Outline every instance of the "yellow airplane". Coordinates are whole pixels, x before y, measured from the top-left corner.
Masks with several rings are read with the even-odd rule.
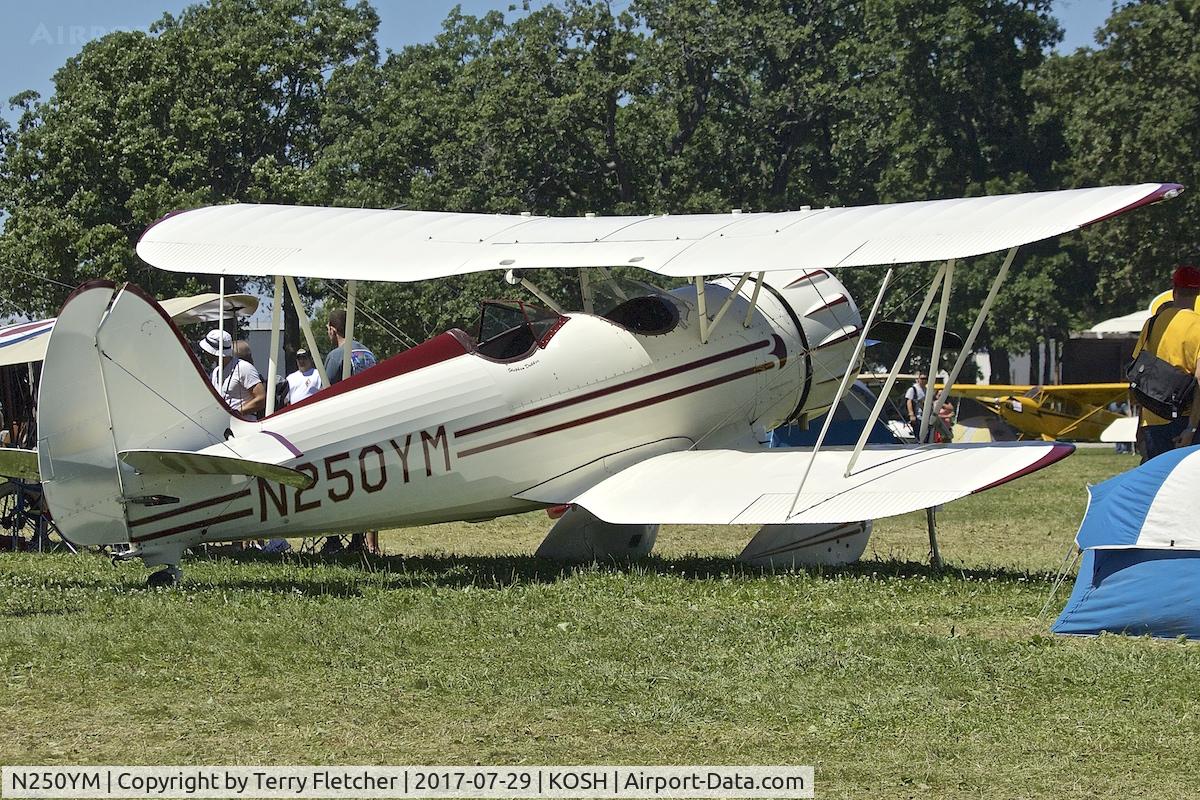
[[[1095,383],[1040,386],[984,384],[953,384],[950,395],[973,398],[1014,427],[1024,439],[1100,441],[1102,432],[1122,415],[1107,410],[1110,403],[1128,401],[1128,383]]]
[[[1113,422],[1122,419],[1122,415],[1109,411],[1108,406],[1114,402],[1129,402],[1127,383],[1092,383],[1042,386],[1024,385],[953,384],[951,395],[973,398],[1006,421],[1021,434],[1021,438],[1061,439],[1085,441],[1102,441],[1102,433]],[[1172,291],[1168,290],[1157,295],[1144,310],[1101,322],[1089,330],[1100,335],[1129,335],[1141,329],[1147,320],[1172,298]]]

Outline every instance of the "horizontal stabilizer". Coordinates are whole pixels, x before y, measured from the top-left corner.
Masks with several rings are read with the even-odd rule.
[[[301,489],[308,488],[313,484],[313,479],[304,473],[282,465],[231,456],[208,453],[168,450],[126,450],[119,454],[120,460],[143,474],[218,475],[256,477]]]
[[[617,524],[723,524],[840,523],[893,516],[942,504],[1003,483],[1056,462],[1074,451],[1073,445],[1060,443],[1015,442],[978,444],[940,444],[917,447],[877,446],[864,449],[850,477],[844,477],[852,448],[821,449],[792,512],[793,499],[813,452],[809,449],[789,448],[748,452],[725,450],[675,452],[650,458],[604,480],[575,498],[526,496],[547,503],[575,502],[606,522]]]
[[[0,476],[25,480],[40,480],[40,475],[38,465],[38,455],[36,450],[9,448],[0,448]]]

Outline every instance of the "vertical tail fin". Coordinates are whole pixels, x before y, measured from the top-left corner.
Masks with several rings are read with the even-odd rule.
[[[62,531],[73,541],[85,544],[130,542],[128,501],[151,493],[131,467],[121,465],[117,453],[133,449],[166,449],[197,450],[223,440],[232,420],[229,410],[218,400],[168,315],[152,300],[131,284],[118,291],[110,282],[93,282],[80,287],[65,303],[48,343],[41,381],[38,412],[39,464],[48,502]]]

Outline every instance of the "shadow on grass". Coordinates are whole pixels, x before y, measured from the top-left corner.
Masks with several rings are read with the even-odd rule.
[[[1014,583],[1052,582],[1053,574],[999,567],[981,568],[933,567],[925,563],[897,560],[870,560],[839,567],[812,567],[787,570],[753,567],[729,558],[690,556],[673,558],[651,557],[634,562],[568,564],[522,555],[463,556],[450,554],[406,556],[343,555],[328,557],[289,554],[281,556],[248,551],[214,558],[201,556],[189,563],[197,565],[204,563],[234,567],[286,567],[288,573],[257,574],[221,574],[184,582],[189,589],[238,589],[295,592],[307,595],[357,596],[369,589],[398,589],[428,587],[501,589],[522,584],[548,584],[578,576],[611,575],[658,576],[690,580],[737,579],[753,581],[785,578],[828,580],[859,579],[882,581],[905,579]]]
[[[549,584],[581,577],[632,575],[696,581],[734,579],[745,581],[778,580],[865,580],[869,581],[918,580],[958,582],[1051,583],[1055,575],[1003,567],[961,568],[950,565],[939,570],[925,563],[894,559],[874,559],[838,567],[815,567],[773,570],[750,566],[727,557],[652,557],[628,563],[607,562],[566,564],[526,555],[463,555],[445,554],[374,556],[344,554],[328,557],[297,554],[268,554],[251,550],[189,556],[181,565],[185,574],[178,590],[197,592],[237,590],[348,598],[379,590],[398,590],[433,587],[454,589],[467,587],[498,590],[518,585]],[[39,579],[43,588],[99,590],[106,586],[125,592],[159,592],[142,583],[150,572],[129,564],[130,572],[115,566],[117,587],[94,575],[84,581],[70,570]],[[70,613],[61,607],[0,606],[0,619]]]
[[[0,611],[0,619],[17,619],[37,617],[60,616],[73,615],[81,613],[80,609],[75,607],[65,608],[38,608],[28,607],[24,608],[4,609]]]

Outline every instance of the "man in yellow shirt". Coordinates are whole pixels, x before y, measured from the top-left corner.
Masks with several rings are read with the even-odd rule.
[[[1133,351],[1134,358],[1145,348],[1161,359],[1200,378],[1200,315],[1195,309],[1197,298],[1200,294],[1200,269],[1193,266],[1179,266],[1172,276],[1173,303],[1151,318],[1144,327]],[[1164,419],[1146,409],[1141,409],[1141,435],[1143,462],[1179,446],[1191,445],[1200,419],[1200,391],[1196,391],[1188,414],[1172,420]]]

